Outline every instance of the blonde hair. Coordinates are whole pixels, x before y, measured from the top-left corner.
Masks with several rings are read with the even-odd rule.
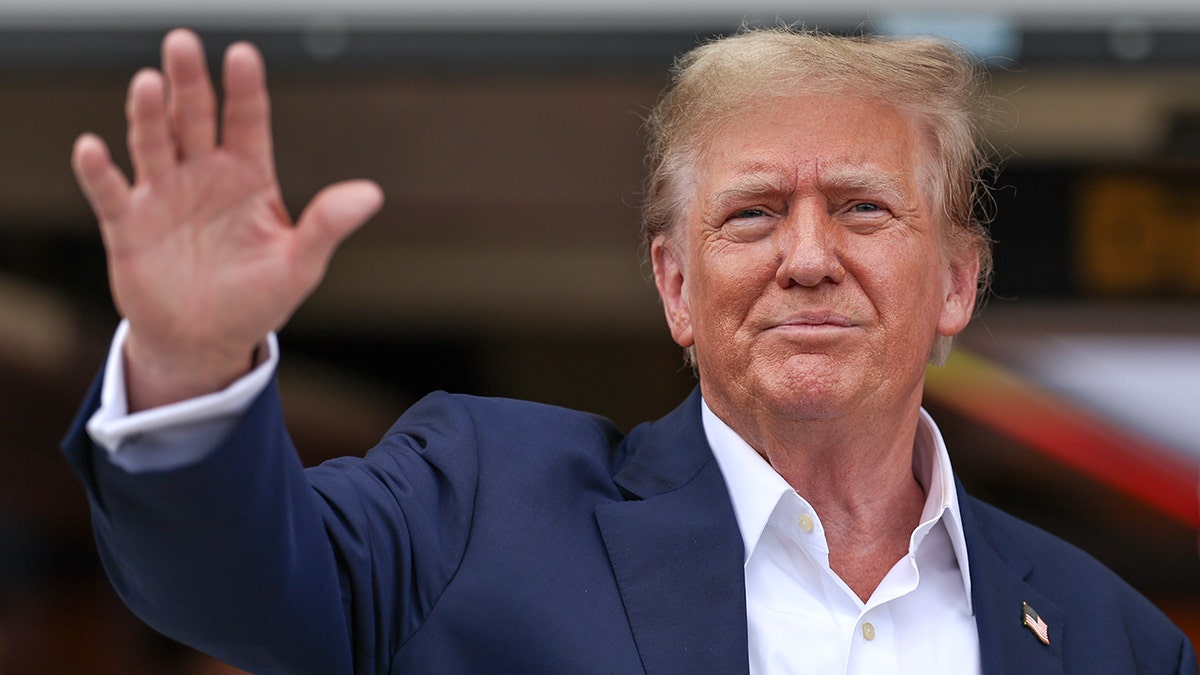
[[[985,100],[983,75],[975,60],[956,44],[937,38],[842,37],[795,27],[756,28],[700,45],[676,60],[669,84],[646,119],[648,178],[642,212],[643,239],[647,246],[660,235],[671,233],[686,208],[694,165],[711,136],[746,108],[747,100],[757,105],[802,93],[832,93],[871,97],[911,114],[927,135],[932,152],[924,178],[930,196],[950,227],[939,227],[947,251],[977,253],[979,257],[979,299],[984,297],[992,270],[991,242],[981,216],[988,194],[982,177],[991,166],[979,135]],[[949,350],[950,340],[939,340],[930,361],[941,362]]]

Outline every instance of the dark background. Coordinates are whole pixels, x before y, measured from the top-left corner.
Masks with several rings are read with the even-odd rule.
[[[266,54],[273,93],[280,178],[294,213],[325,183],[361,175],[381,182],[389,198],[382,213],[343,247],[322,287],[283,332],[282,386],[294,436],[307,462],[367,449],[407,404],[433,389],[528,398],[599,412],[626,428],[671,410],[695,383],[667,332],[639,250],[637,205],[642,174],[640,116],[651,105],[674,55],[736,23],[696,29],[314,30],[217,27],[203,33],[213,55],[234,39],[252,38]],[[84,494],[55,448],[103,356],[117,319],[108,297],[103,253],[95,225],[69,173],[71,141],[83,130],[101,132],[122,158],[124,85],[137,68],[153,64],[163,27],[0,29],[0,483],[0,673],[200,672],[217,666],[147,631],[116,602],[93,555]],[[996,281],[985,319],[1019,327],[1045,308],[1105,316],[1105,330],[1120,330],[1131,306],[1171,333],[1195,337],[1200,245],[1200,33],[1167,25],[1144,29],[1150,46],[1131,55],[1102,23],[1081,28],[1022,26],[1018,52],[992,62],[993,90],[1004,99],[989,134],[1003,167],[995,178]],[[1140,587],[1188,627],[1199,626],[1200,571],[1195,530],[930,400],[962,478],[976,493],[1081,545]],[[1113,224],[1110,203],[1126,194],[1150,195]]]

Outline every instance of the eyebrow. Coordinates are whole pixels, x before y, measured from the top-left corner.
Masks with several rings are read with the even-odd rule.
[[[740,176],[731,183],[718,190],[704,200],[702,213],[706,216],[717,210],[721,210],[724,205],[747,198],[768,195],[781,195],[790,193],[792,189],[782,177],[777,172],[755,171]]]
[[[883,171],[868,165],[837,167],[822,170],[819,181],[823,189],[835,192],[862,192],[879,195],[896,202],[906,207],[912,207],[916,196],[908,183],[900,176]]]
[[[901,177],[878,169],[870,165],[852,165],[830,168],[822,168],[818,180],[822,190],[835,193],[860,192],[879,195],[886,200],[891,200],[906,208],[913,208],[915,196],[906,181]],[[724,205],[748,198],[769,195],[786,195],[794,190],[789,181],[775,169],[766,169],[753,166],[726,186],[716,191],[703,202],[703,215],[708,216],[715,212],[723,209]]]

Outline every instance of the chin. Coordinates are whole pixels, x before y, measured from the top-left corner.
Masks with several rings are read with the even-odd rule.
[[[845,398],[833,392],[799,389],[785,392],[777,392],[767,397],[772,415],[780,419],[796,421],[835,419],[845,414],[847,407]]]
[[[796,359],[791,359],[787,365],[763,374],[755,388],[760,392],[758,398],[774,415],[789,419],[826,419],[838,417],[846,410],[851,398],[848,383],[844,381],[845,370],[830,367],[827,358],[821,365],[826,367],[812,367],[819,364],[805,363],[806,367],[797,368]]]

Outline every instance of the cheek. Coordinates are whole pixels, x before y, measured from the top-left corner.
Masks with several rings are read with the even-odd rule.
[[[744,346],[740,348],[735,345],[742,338],[742,329],[762,292],[762,286],[754,283],[751,275],[741,267],[714,265],[711,260],[694,270],[687,283],[687,292],[693,335],[697,349],[701,352],[726,354],[724,358],[746,351]]]
[[[707,260],[699,269],[700,274],[693,277],[690,284],[690,294],[694,307],[703,308],[703,314],[697,319],[704,319],[706,314],[710,321],[716,320],[727,322],[744,315],[748,310],[764,293],[764,275],[759,266],[752,265],[748,255],[742,258],[728,257]],[[769,272],[765,277],[769,281],[772,277]]]
[[[882,252],[870,261],[858,266],[857,280],[883,320],[904,325],[911,325],[917,322],[927,322],[939,312],[944,283],[943,264],[939,256],[922,255],[905,252],[898,246]]]

